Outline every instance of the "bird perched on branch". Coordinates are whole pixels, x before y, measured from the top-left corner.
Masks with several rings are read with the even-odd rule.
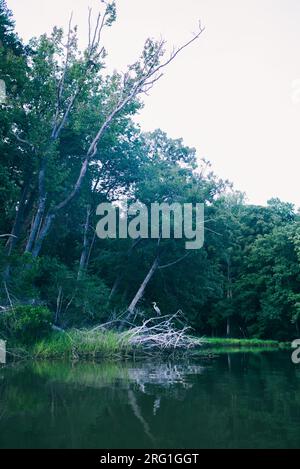
[[[153,307],[153,308],[157,314],[157,315],[161,315],[161,312],[159,308],[158,307],[156,302],[154,302],[152,303]]]

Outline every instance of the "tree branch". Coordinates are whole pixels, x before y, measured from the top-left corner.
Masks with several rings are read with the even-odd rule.
[[[186,258],[190,255],[190,252],[187,253],[183,256],[175,261],[162,266],[159,266],[158,269],[160,270],[168,268],[177,264]]]

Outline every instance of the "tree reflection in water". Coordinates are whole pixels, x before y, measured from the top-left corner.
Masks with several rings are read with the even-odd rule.
[[[49,447],[54,448],[181,448],[300,447],[300,368],[292,364],[289,353],[278,352],[223,355],[209,362],[153,362],[88,364],[84,363],[71,364],[42,362],[37,364],[0,369],[0,447],[29,448]]]

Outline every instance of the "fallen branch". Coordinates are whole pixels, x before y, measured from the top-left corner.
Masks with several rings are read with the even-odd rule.
[[[155,317],[144,320],[142,324],[137,326],[127,322],[128,329],[120,334],[120,343],[126,342],[131,346],[145,350],[151,350],[156,349],[163,350],[190,350],[201,346],[203,342],[202,339],[191,336],[191,327],[185,326],[180,318],[182,314],[180,310],[176,314],[169,316]],[[121,317],[115,319],[84,333],[92,336],[96,331],[103,330],[116,330],[118,324],[121,320]],[[180,330],[176,326],[176,322],[184,325]]]

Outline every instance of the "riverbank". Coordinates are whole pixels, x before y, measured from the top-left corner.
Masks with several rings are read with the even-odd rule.
[[[120,332],[109,330],[75,330],[58,332],[54,332],[51,336],[32,345],[27,347],[19,347],[18,344],[10,350],[8,349],[8,356],[16,359],[21,358],[27,358],[35,360],[63,360],[67,361],[74,360],[90,361],[111,360],[122,360],[155,356],[180,356],[197,352],[201,347],[204,341],[200,338],[186,335],[184,331],[177,331],[170,329],[169,333],[161,329],[155,335],[152,328],[147,329],[140,327],[128,331]]]
[[[134,339],[134,334],[130,331],[123,333],[112,331],[85,331],[74,330],[66,332],[55,332],[47,339],[38,342],[28,347],[14,347],[11,351],[8,346],[8,357],[13,359],[26,358],[34,360],[57,360],[72,361],[76,360],[89,361],[112,360],[124,360],[148,356],[167,355],[195,355],[242,352],[252,351],[277,350],[290,349],[290,343],[269,340],[247,339],[203,338],[189,337],[189,341],[184,344],[166,343],[159,346],[148,347],[147,345]]]
[[[29,352],[34,359],[79,360],[119,359],[125,359],[134,355],[135,350],[126,336],[117,332],[109,331],[103,331],[92,333],[73,330],[72,331],[61,333],[58,332],[52,335],[49,339],[41,341],[33,345]]]
[[[291,342],[283,342],[272,340],[248,339],[240,339],[212,338],[208,338],[204,340],[204,344],[200,352],[201,354],[211,356],[226,354],[245,354],[249,353],[254,354],[258,354],[268,352],[273,353],[271,352],[285,351],[291,349]]]
[[[254,348],[265,349],[263,348],[270,349],[287,349],[291,347],[290,342],[282,342],[274,340],[249,339],[223,338],[204,338],[204,346],[210,348],[227,348],[225,347],[232,348],[251,348],[256,349]]]

